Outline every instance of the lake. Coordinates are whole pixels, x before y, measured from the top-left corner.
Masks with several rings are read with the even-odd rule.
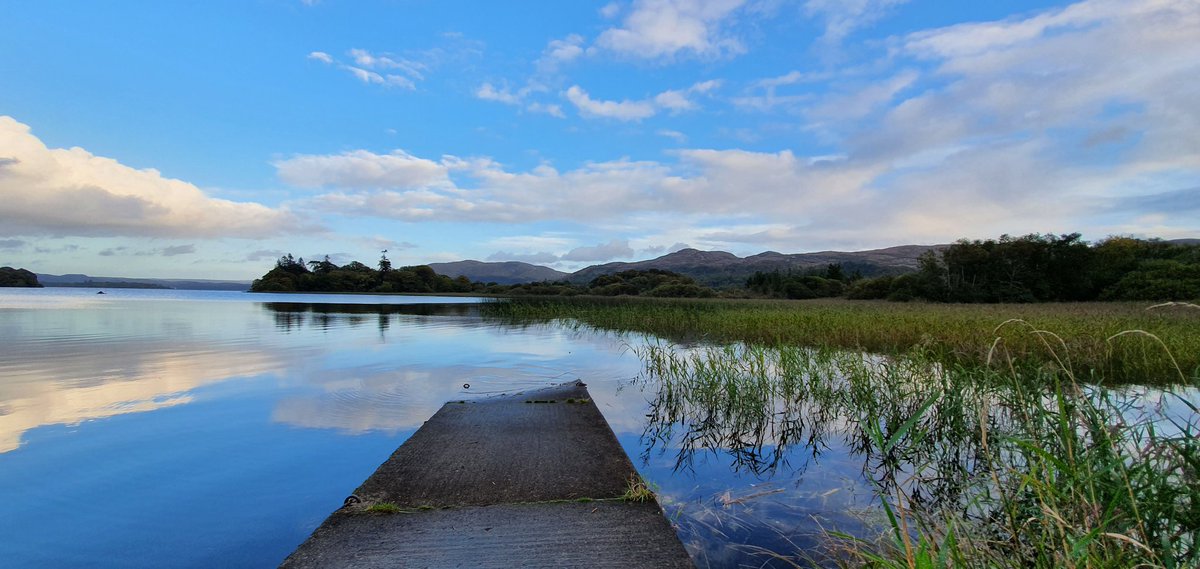
[[[678,444],[647,436],[648,408],[655,395],[634,349],[656,340],[567,325],[510,326],[481,318],[473,299],[399,296],[281,295],[199,291],[56,289],[4,289],[0,295],[0,559],[15,567],[266,567],[276,565],[444,402],[582,379],[640,472],[650,482],[692,556],[702,567],[766,561],[757,548],[789,552],[812,543],[819,521],[830,527],[858,527],[874,501],[851,454],[832,448],[815,461],[810,448],[786,455],[786,468],[746,468],[739,457],[720,449],[689,453],[683,462]]]
[[[888,527],[876,492],[902,490],[909,498],[984,517],[959,481],[979,480],[982,431],[1010,427],[1003,402],[1011,396],[1001,385],[956,382],[936,365],[856,353],[671,343],[641,334],[600,330],[571,321],[515,322],[492,316],[479,299],[418,296],[288,295],[174,290],[4,289],[0,293],[0,559],[14,567],[274,567],[445,402],[582,380],[640,473],[649,482],[691,556],[700,567],[792,566],[771,555],[823,559],[831,530],[872,539]],[[1144,424],[1136,414],[1148,409],[1167,419],[1159,429],[1194,421],[1200,391],[1187,387],[1179,397],[1135,385],[1114,390],[1126,425]],[[918,415],[920,436],[906,434]]]

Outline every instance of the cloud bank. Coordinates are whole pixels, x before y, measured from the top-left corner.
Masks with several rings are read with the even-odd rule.
[[[25,125],[8,116],[0,116],[0,235],[111,236],[193,237],[200,238],[235,237],[258,238],[282,234],[307,228],[300,219],[287,210],[271,208],[257,203],[237,202],[211,197],[199,188],[185,181],[163,177],[156,169],[134,169],[112,159],[94,155],[82,148],[50,149]]]

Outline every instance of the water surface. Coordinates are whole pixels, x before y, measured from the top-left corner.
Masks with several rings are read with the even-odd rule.
[[[861,460],[836,436],[779,450],[774,440],[761,441],[752,452],[718,444],[697,448],[682,441],[691,425],[679,425],[669,436],[650,418],[657,389],[633,351],[654,339],[561,324],[506,326],[480,318],[475,299],[395,296],[279,295],[196,291],[50,289],[0,291],[0,500],[0,559],[16,567],[262,567],[278,565],[364,479],[445,402],[582,379],[637,467],[658,491],[660,501],[699,566],[771,566],[765,550],[790,554],[815,546],[821,527],[864,533],[878,516]]]

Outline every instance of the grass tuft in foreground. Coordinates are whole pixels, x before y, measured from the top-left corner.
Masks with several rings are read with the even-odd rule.
[[[395,514],[403,511],[399,505],[389,502],[382,502],[380,503],[373,504],[366,509],[367,512],[381,514]]]
[[[627,486],[625,491],[620,497],[621,500],[628,502],[649,502],[655,500],[655,495],[643,478],[635,473],[630,478],[627,482]]]

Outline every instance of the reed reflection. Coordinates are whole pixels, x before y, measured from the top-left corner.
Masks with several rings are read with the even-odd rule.
[[[644,438],[647,455],[674,450],[676,470],[689,469],[700,453],[727,454],[733,468],[764,476],[789,467],[789,459],[804,457],[817,461],[830,449],[846,452],[860,462],[862,479],[875,489],[881,503],[911,528],[933,533],[953,531],[952,519],[974,528],[972,536],[1004,555],[1027,552],[1045,535],[1103,524],[1153,538],[1152,543],[1172,543],[1165,554],[1180,562],[1200,555],[1194,522],[1199,514],[1195,464],[1200,464],[1198,393],[1194,387],[1167,393],[1146,388],[1111,388],[1076,382],[1069,368],[1025,367],[947,367],[919,352],[885,358],[860,353],[795,347],[727,346],[686,349],[657,343],[637,350],[643,362],[642,379],[654,394]],[[1135,509],[1111,509],[1102,521],[1099,513],[1131,496],[1155,496]],[[1052,503],[1055,516],[1041,515]],[[907,534],[894,525],[899,540]]]

